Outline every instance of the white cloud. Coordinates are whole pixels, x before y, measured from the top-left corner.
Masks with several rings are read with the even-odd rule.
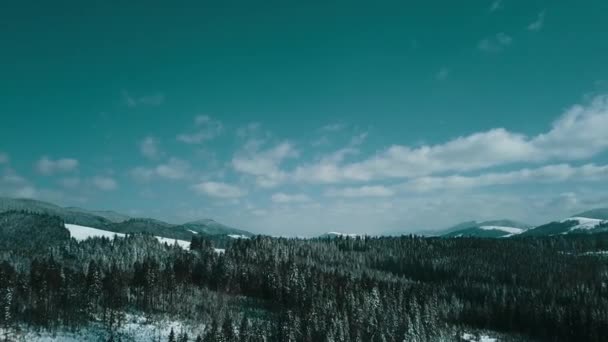
[[[426,176],[442,172],[463,172],[516,163],[537,163],[555,160],[583,160],[608,149],[608,135],[605,130],[608,125],[608,96],[600,96],[585,105],[576,105],[569,109],[554,123],[549,131],[530,137],[498,128],[457,138],[441,144],[420,146],[416,148],[400,145],[394,145],[364,160],[350,163],[343,163],[340,158],[324,158],[315,163],[298,167],[292,172],[292,178],[296,181],[315,183],[334,183],[350,181],[369,181],[396,178],[412,178]]]
[[[307,202],[311,201],[310,197],[304,194],[290,194],[280,193],[276,193],[271,196],[271,200],[276,203],[300,203]]]
[[[608,127],[608,95],[603,95],[595,98],[589,103],[585,105],[576,105],[572,107],[563,115],[553,123],[551,130],[546,133],[535,136],[529,143],[541,152],[541,159],[557,159],[572,160],[588,158],[593,156],[605,150],[608,146],[608,134],[606,134],[606,127]]]
[[[523,183],[552,183],[569,181],[574,182],[608,180],[608,165],[600,166],[590,164],[574,167],[567,164],[559,164],[555,165],[549,165],[532,169],[526,168],[514,171],[505,172],[489,173],[473,176],[454,175],[439,177],[424,177],[413,179],[401,185],[400,188],[407,191],[425,192],[434,190],[465,189],[497,185],[507,185]]]
[[[441,81],[446,80],[448,77],[450,73],[450,69],[444,66],[445,67],[440,68],[440,69],[436,74],[435,76],[436,80]]]
[[[49,175],[56,173],[63,172],[68,172],[75,171],[78,167],[79,163],[78,160],[71,158],[63,158],[54,160],[46,156],[44,156],[37,162],[36,167],[39,173]]]
[[[335,132],[343,130],[347,126],[343,123],[332,123],[319,128],[319,131],[326,132]]]
[[[250,140],[243,150],[236,154],[232,160],[232,166],[237,171],[249,175],[254,176],[258,185],[262,187],[272,187],[284,182],[287,178],[287,174],[279,169],[281,164],[286,158],[296,157],[298,153],[292,145],[288,142],[281,143],[272,148],[265,150],[260,149],[260,142],[254,140]]]
[[[159,148],[159,142],[155,137],[149,136],[139,142],[139,148],[142,155],[147,158],[152,160],[157,159],[161,156],[161,152]]]
[[[104,191],[109,191],[117,189],[118,185],[116,181],[113,178],[104,176],[97,176],[92,178],[92,184],[97,188]]]
[[[490,12],[494,12],[499,10],[503,8],[502,0],[497,0],[493,1],[490,8]]]
[[[168,162],[160,164],[152,168],[144,167],[137,167],[131,170],[131,175],[135,180],[144,181],[148,181],[154,178],[163,178],[173,180],[178,180],[190,178],[192,176],[191,165],[187,161],[171,157]]]
[[[329,197],[344,197],[348,198],[371,197],[389,197],[394,195],[394,191],[384,186],[376,185],[377,186],[372,186],[350,187],[338,189],[330,189],[324,194]]]
[[[67,177],[60,180],[59,183],[62,186],[66,188],[74,188],[78,187],[81,183],[81,181],[79,177]]]
[[[155,170],[157,175],[164,178],[173,179],[182,179],[187,178],[190,167],[189,163],[176,158],[171,158],[168,163],[164,164],[158,165]]]
[[[199,193],[208,195],[208,196],[227,199],[239,198],[246,195],[246,191],[242,190],[235,186],[220,182],[203,182],[193,186],[193,189]]]
[[[177,137],[177,140],[188,144],[199,144],[205,141],[211,140],[215,138],[220,134],[223,129],[223,125],[218,121],[204,115],[200,115],[194,118],[195,129],[192,132],[179,134]]]
[[[14,197],[19,198],[34,198],[38,195],[38,191],[34,187],[30,185],[26,185],[15,190],[13,194]]]
[[[546,10],[542,10],[538,15],[535,21],[529,24],[527,28],[531,31],[536,31],[541,30],[544,24]]]
[[[27,183],[27,180],[23,177],[18,174],[12,169],[8,167],[7,167],[5,168],[4,168],[2,176],[0,178],[0,188],[4,185],[22,185]]]
[[[250,138],[252,137],[260,134],[261,127],[261,123],[254,122],[238,128],[236,133],[237,137],[244,139]]]
[[[499,52],[503,50],[508,46],[512,44],[513,40],[510,36],[502,32],[500,32],[494,36],[483,39],[478,43],[478,49],[485,52]]]
[[[297,182],[324,183],[332,183],[337,182],[342,178],[340,164],[343,163],[348,156],[353,156],[359,154],[359,145],[363,143],[367,136],[367,133],[362,133],[352,137],[348,145],[342,148],[322,157],[315,163],[299,166],[288,176],[290,180]]]
[[[72,192],[68,194],[56,190],[51,188],[42,188],[20,175],[14,170],[7,166],[2,169],[0,175],[0,196],[5,196],[17,198],[29,198],[42,200],[63,205],[73,205],[76,203],[83,203],[88,200],[80,194]]]
[[[164,94],[160,93],[138,97],[133,96],[127,91],[123,89],[122,95],[125,102],[127,106],[132,107],[136,107],[140,105],[151,106],[158,106],[165,102],[165,98]]]
[[[9,167],[5,167],[2,171],[2,173],[0,176],[0,195],[5,196],[20,198],[34,198],[38,193],[35,187],[26,179],[18,174],[16,171]]]

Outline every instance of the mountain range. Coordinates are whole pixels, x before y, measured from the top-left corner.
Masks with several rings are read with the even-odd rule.
[[[0,197],[0,213],[16,211],[50,215],[58,217],[66,223],[111,232],[123,234],[130,233],[144,233],[163,238],[174,239],[185,241],[190,241],[193,236],[205,236],[217,242],[221,245],[223,240],[228,240],[238,237],[249,237],[254,235],[250,232],[226,226],[211,219],[203,219],[182,224],[173,224],[150,218],[134,218],[127,215],[112,211],[96,211],[73,207],[63,207],[41,201],[30,199],[20,199]]]
[[[535,226],[507,219],[480,222],[472,221],[464,222],[445,229],[433,231],[420,231],[415,234],[427,236],[452,237],[472,237],[499,238],[514,237],[537,236],[545,236],[563,234],[575,234],[596,233],[608,231],[608,208],[598,208],[576,214],[561,220],[550,222],[539,226]]]
[[[214,241],[216,245],[222,247],[234,238],[247,238],[255,235],[250,232],[227,226],[208,218],[180,224],[173,224],[150,218],[136,218],[113,211],[88,210],[76,207],[64,207],[41,201],[30,199],[20,199],[0,197],[0,213],[15,211],[42,214],[58,217],[67,224],[82,226],[112,233],[124,234],[131,233],[145,233],[161,238],[179,240],[183,242],[189,241],[195,236],[204,236]],[[462,237],[499,238],[572,234],[608,232],[608,208],[596,208],[559,220],[536,226],[508,219],[504,219],[480,222],[474,221],[463,222],[442,230],[426,231],[415,232],[416,235],[452,238]],[[355,236],[350,234],[331,232],[320,236],[324,237]],[[14,217],[24,217],[18,215]]]

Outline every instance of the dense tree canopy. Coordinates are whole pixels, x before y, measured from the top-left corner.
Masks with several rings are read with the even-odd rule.
[[[458,340],[465,328],[487,329],[551,341],[602,341],[608,334],[608,257],[596,251],[608,251],[608,234],[510,239],[445,239],[410,236],[304,239],[258,237],[236,240],[222,254],[214,250],[211,242],[203,238],[193,238],[191,251],[162,244],[152,237],[138,234],[116,239],[96,238],[81,242],[70,240],[57,242],[47,248],[33,248],[25,242],[22,246],[2,246],[0,264],[0,328],[24,323],[47,329],[84,327],[92,321],[103,322],[110,331],[122,324],[126,313],[165,314],[181,319],[195,320],[205,327],[203,335],[190,337],[174,333],[174,341],[417,341]]]

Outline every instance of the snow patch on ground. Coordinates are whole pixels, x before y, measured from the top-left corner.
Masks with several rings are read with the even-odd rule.
[[[524,229],[512,227],[498,226],[481,226],[478,228],[485,230],[497,230],[501,231],[514,235],[522,233]]]
[[[112,238],[115,236],[124,238],[125,234],[108,231],[89,227],[72,224],[65,224],[65,227],[69,230],[72,237],[79,241],[85,240],[92,237],[103,237]],[[177,245],[184,249],[189,249],[190,245],[189,241],[175,239],[156,236],[155,237],[158,241],[162,243],[166,243],[170,245],[173,245],[177,243]]]
[[[250,238],[244,235],[232,234],[228,234],[227,236],[234,239],[248,239]]]
[[[583,255],[600,256],[608,256],[608,250],[603,250],[601,251],[593,251],[585,252],[578,255]]]
[[[578,225],[576,225],[570,228],[570,231],[582,229],[586,229],[587,230],[592,229],[603,223],[608,222],[608,221],[599,219],[595,219],[582,217],[571,217],[561,221],[561,222],[572,221],[578,221]]]
[[[197,232],[192,230],[187,230],[190,232],[196,235],[200,233]]]
[[[185,332],[189,337],[189,341],[193,341],[197,335],[203,336],[205,325],[192,325],[179,321],[167,319],[157,319],[149,320],[143,316],[137,315],[127,314],[122,325],[114,331],[115,340],[138,342],[161,341],[167,341],[172,329],[176,338]],[[21,332],[9,332],[10,336],[17,341],[40,342],[62,341],[63,342],[90,342],[105,341],[110,337],[110,333],[101,323],[93,323],[88,327],[74,332],[60,331],[54,332],[29,330],[24,326]],[[6,333],[1,328],[0,333]]]
[[[190,247],[190,242],[188,241],[175,239],[156,236],[155,237],[159,242],[163,243],[167,243],[168,245],[172,245],[176,244],[180,247],[184,249],[189,249]]]
[[[125,236],[125,234],[113,232],[108,231],[95,228],[88,227],[72,224],[65,224],[65,227],[70,231],[70,235],[74,238],[79,241],[85,240],[91,237],[102,237],[113,238],[114,236],[123,237]]]
[[[352,237],[356,237],[361,235],[359,234],[348,233],[334,232],[329,232],[325,234],[328,236],[335,236]]]
[[[468,333],[464,333],[461,338],[466,341],[473,342],[495,342],[498,340],[495,338],[491,337],[487,335],[482,335],[476,336],[472,334]]]

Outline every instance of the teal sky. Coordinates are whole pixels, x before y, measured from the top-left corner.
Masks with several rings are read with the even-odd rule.
[[[533,223],[562,218],[583,209],[608,205],[608,33],[608,2],[602,1],[487,1],[195,1],[14,2],[0,4],[0,195],[37,198],[59,204],[117,211],[179,222],[206,217],[256,232],[289,235],[310,235],[332,230],[371,233],[437,228],[470,219],[511,218]]]

